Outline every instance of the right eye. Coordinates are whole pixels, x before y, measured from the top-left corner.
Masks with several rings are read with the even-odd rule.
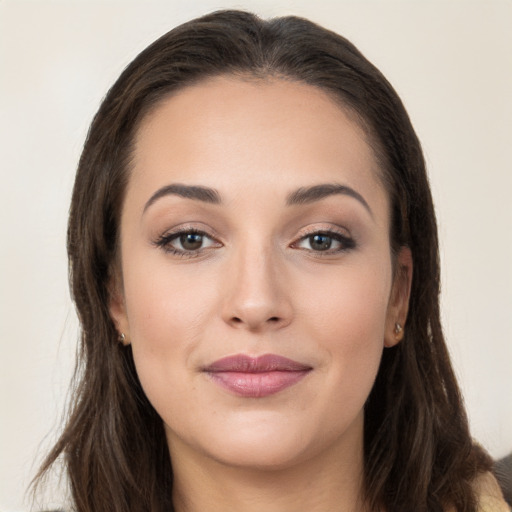
[[[193,251],[202,248],[204,241],[208,239],[204,235],[194,232],[189,233],[181,234],[172,241],[179,245],[179,249],[187,251]]]
[[[204,250],[216,246],[220,246],[220,244],[214,240],[204,232],[195,230],[185,230],[166,234],[165,234],[156,241],[155,245],[170,253],[182,256],[192,256],[200,254]]]

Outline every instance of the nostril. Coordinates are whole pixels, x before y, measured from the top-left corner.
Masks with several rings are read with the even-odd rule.
[[[270,318],[269,317],[268,321],[274,323],[278,322],[279,320],[279,318],[275,316]]]

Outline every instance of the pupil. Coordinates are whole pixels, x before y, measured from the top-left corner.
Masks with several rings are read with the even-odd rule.
[[[189,250],[195,250],[200,248],[202,244],[202,235],[194,233],[189,233],[180,235],[180,242],[183,248]]]
[[[318,250],[327,250],[331,247],[332,241],[331,237],[327,236],[328,235],[316,234],[318,235],[314,235],[310,238],[310,242],[313,249]]]

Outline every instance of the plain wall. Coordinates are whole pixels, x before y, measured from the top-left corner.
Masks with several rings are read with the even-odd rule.
[[[351,39],[383,72],[401,95],[423,144],[429,168],[441,233],[443,282],[442,311],[449,346],[466,401],[474,436],[497,458],[512,450],[512,205],[512,29],[512,1],[419,1],[246,0],[237,3],[201,0],[190,2],[69,1],[59,2],[0,1],[0,473],[0,510],[6,512],[28,510],[22,495],[42,455],[56,437],[72,371],[78,328],[68,291],[65,246],[66,217],[76,166],[89,123],[106,91],[129,61],[150,42],[180,22],[215,9],[231,7],[245,8],[266,16],[293,14],[305,16]]]

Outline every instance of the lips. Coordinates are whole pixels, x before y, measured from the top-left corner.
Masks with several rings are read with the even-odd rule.
[[[241,354],[240,355],[230,356],[216,361],[203,369],[217,385],[237,395],[252,398],[260,398],[277,393],[295,384],[301,380],[311,371],[312,367],[284,357],[272,354],[267,354],[255,358]]]

